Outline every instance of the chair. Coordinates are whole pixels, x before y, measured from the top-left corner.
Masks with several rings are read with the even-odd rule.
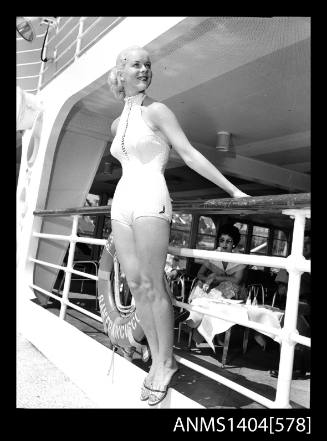
[[[247,290],[248,294],[247,301],[251,301],[251,304],[260,304],[264,305],[267,304],[268,296],[268,289],[263,284],[259,283],[252,283],[247,286]],[[246,327],[244,331],[243,342],[243,354],[245,354],[247,350],[248,342],[251,329]],[[276,298],[276,290],[272,297],[271,306],[274,306]]]
[[[305,335],[303,336],[309,337],[311,334],[311,325],[310,320],[311,312],[311,308],[309,304],[305,302],[300,301],[298,307],[297,329],[300,335]]]
[[[220,344],[217,334],[214,339],[216,342],[215,346],[218,347],[223,347],[223,351],[221,363],[221,368],[225,367],[226,364],[228,351],[232,328],[230,328],[225,332],[224,343]],[[186,332],[188,332],[188,349],[190,349],[193,336],[195,328],[191,328],[184,322],[180,322],[179,324],[178,337],[177,341],[180,342],[181,332],[183,329],[183,327]]]
[[[168,282],[171,292],[177,301],[185,302],[185,277],[186,277],[184,273],[182,273],[175,279]],[[183,307],[181,307],[180,312],[184,311],[183,310]]]
[[[223,347],[223,352],[221,364],[221,367],[224,367],[226,363],[229,345],[231,334],[231,328],[225,332],[225,336],[223,345],[220,344],[218,336],[215,336],[216,343],[215,346],[222,347]],[[191,347],[191,344],[194,333],[194,328],[192,328],[187,325],[185,321],[181,321],[179,324],[178,329],[178,335],[177,342],[179,343],[180,342],[181,334],[182,330],[187,332],[188,334],[188,349],[192,348]],[[190,293],[191,293],[196,283],[199,279],[196,277],[192,279],[191,278],[191,282]],[[184,299],[185,297],[185,290],[184,292]],[[182,312],[183,308],[181,308]]]
[[[179,344],[180,340],[182,328],[184,326],[189,335],[188,348],[190,348],[193,334],[193,329],[188,326],[184,321],[180,321],[179,323],[178,330],[178,342]],[[189,293],[191,293],[195,283],[198,280],[196,276],[195,278],[191,279],[189,277],[189,281],[191,282]],[[183,296],[183,300],[181,301],[185,302],[185,278],[184,280],[184,284],[183,285],[184,289]],[[184,309],[182,307],[180,310],[181,314],[182,313]]]

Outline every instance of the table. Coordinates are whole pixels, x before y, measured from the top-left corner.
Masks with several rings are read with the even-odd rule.
[[[237,303],[222,303],[221,301],[201,297],[203,298],[195,298],[190,305],[198,306],[210,310],[211,313],[218,313],[227,319],[214,318],[197,312],[191,311],[189,316],[185,322],[189,327],[194,328],[203,336],[211,348],[215,351],[213,343],[213,339],[216,335],[226,331],[236,324],[234,321],[240,320],[250,320],[262,324],[268,325],[277,329],[281,329],[281,322],[285,312],[274,307],[269,309],[260,305],[253,306]],[[279,343],[280,341],[279,337],[265,332],[261,332]]]

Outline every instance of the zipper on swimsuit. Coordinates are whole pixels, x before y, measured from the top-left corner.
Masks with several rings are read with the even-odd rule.
[[[125,128],[121,139],[121,146],[123,153],[125,156],[128,161],[129,159],[129,157],[126,150],[124,142],[125,141],[125,137],[128,126],[130,112],[132,107],[132,103],[130,102],[128,103],[129,109],[128,107],[128,112],[126,120]]]
[[[133,105],[134,104],[140,99],[142,104],[145,97],[145,96],[144,92],[143,94],[139,94],[125,98],[125,102],[127,103],[128,107],[128,112],[127,114],[125,127],[121,140],[121,147],[124,155],[127,160],[129,160],[129,157],[127,151],[125,147],[125,136],[127,131],[130,113]]]

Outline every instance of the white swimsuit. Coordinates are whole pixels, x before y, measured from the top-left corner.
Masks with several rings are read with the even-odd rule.
[[[172,208],[171,201],[164,176],[164,172],[169,156],[170,148],[166,141],[152,130],[146,123],[142,116],[142,103],[146,94],[140,94],[125,98],[125,105],[118,125],[117,132],[110,149],[112,155],[119,160],[122,166],[122,176],[116,188],[111,207],[111,219],[131,226],[136,219],[144,216],[159,217],[171,222],[172,216]]]

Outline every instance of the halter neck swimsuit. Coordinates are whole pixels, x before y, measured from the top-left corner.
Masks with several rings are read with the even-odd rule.
[[[170,148],[165,140],[151,129],[144,120],[142,114],[142,104],[146,94],[142,93],[135,96],[125,98],[125,105],[117,128],[117,132],[110,149],[112,155],[119,160],[122,166],[122,176],[118,183],[114,195],[111,208],[111,219],[131,226],[137,218],[145,216],[158,217],[170,222],[172,218],[172,208],[171,201],[164,176],[164,172],[169,156]]]

